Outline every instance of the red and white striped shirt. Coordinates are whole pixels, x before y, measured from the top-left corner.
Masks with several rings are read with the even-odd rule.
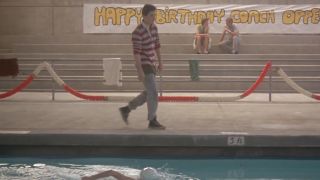
[[[132,34],[133,54],[139,54],[141,58],[141,63],[143,64],[147,64],[154,65],[154,64],[157,59],[156,49],[160,48],[160,43],[159,39],[158,30],[155,24],[151,24],[150,27],[149,32],[145,24],[141,23],[141,24],[137,26],[135,30],[132,33]]]

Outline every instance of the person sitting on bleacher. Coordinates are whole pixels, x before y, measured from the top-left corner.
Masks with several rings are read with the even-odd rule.
[[[197,26],[197,33],[195,34],[194,43],[194,48],[197,52],[199,54],[208,54],[208,50],[210,47],[209,27],[209,19],[207,18],[203,19],[202,18],[201,24]]]
[[[226,19],[226,25],[223,32],[221,37],[220,42],[218,45],[224,52],[235,54],[238,54],[239,52],[240,41],[239,36],[239,31],[237,27],[233,24],[233,19],[230,17]],[[226,36],[227,33],[227,38],[225,41],[224,38]]]

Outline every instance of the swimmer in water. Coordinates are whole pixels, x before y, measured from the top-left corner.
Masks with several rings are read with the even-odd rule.
[[[164,180],[164,177],[160,174],[158,173],[156,169],[149,167],[147,167],[140,171],[140,173],[138,179],[135,179],[131,177],[129,177],[123,174],[116,171],[112,170],[105,171],[91,176],[88,176],[82,177],[82,180],[95,180],[100,178],[113,177],[118,180]]]

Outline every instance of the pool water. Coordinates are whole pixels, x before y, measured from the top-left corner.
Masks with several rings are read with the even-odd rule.
[[[120,172],[132,178],[138,178],[141,169],[148,167],[152,167],[156,169],[163,179],[168,180],[188,180],[235,179],[253,179],[266,180],[270,179],[301,180],[307,180],[309,179],[320,180],[320,160],[268,159],[180,159],[124,158],[106,158],[102,157],[90,158],[22,158],[2,157],[0,160],[0,179],[28,180],[31,179],[81,179],[81,177],[96,174],[96,173],[112,169]]]

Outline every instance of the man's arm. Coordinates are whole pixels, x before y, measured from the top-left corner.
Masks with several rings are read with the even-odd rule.
[[[225,28],[225,32],[227,32],[231,34],[233,36],[238,36],[239,32],[237,28],[234,29],[234,32],[233,32],[227,28]]]
[[[111,176],[117,179],[118,180],[134,180],[133,178],[126,176],[116,171],[111,170],[107,170],[109,171],[106,171],[96,174],[95,175],[86,177],[86,176],[81,179],[84,180],[94,180],[105,177],[109,177]]]
[[[231,34],[234,36],[238,36],[239,35],[239,31],[237,27],[235,25],[234,32]]]
[[[135,61],[135,65],[137,70],[138,75],[138,79],[143,82],[145,77],[142,67],[141,58],[140,53],[141,55],[142,47],[142,40],[141,36],[137,30],[135,30],[132,34],[133,52]]]
[[[221,36],[220,41],[221,42],[222,42],[225,36],[226,32],[226,30],[224,30]]]
[[[163,67],[161,56],[160,49],[161,45],[160,47],[160,41],[158,31],[157,29],[156,39],[156,43],[155,41],[156,46],[155,49],[156,49],[156,53],[159,65],[158,68],[159,71],[162,71]]]
[[[158,70],[161,71],[163,70],[163,66],[160,52],[160,48],[156,49],[156,52],[158,60],[159,66],[158,65]]]

